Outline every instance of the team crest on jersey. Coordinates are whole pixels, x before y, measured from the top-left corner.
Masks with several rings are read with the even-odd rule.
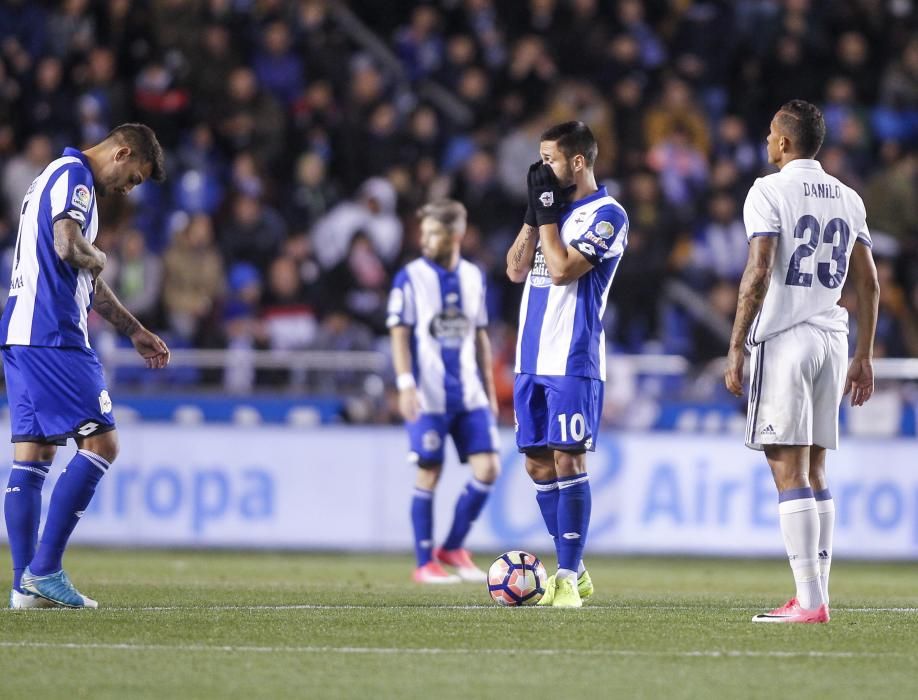
[[[614,227],[610,222],[603,220],[596,223],[594,227],[595,234],[604,239],[610,239],[614,234]]]
[[[553,191],[546,191],[540,195],[539,199],[541,203],[544,207],[551,207],[554,203]]]
[[[112,402],[109,394],[107,390],[102,390],[99,396],[99,400],[100,412],[103,414],[110,413],[112,410]]]
[[[88,212],[90,203],[91,196],[88,187],[82,184],[78,184],[74,189],[72,195],[71,204],[84,212]]]

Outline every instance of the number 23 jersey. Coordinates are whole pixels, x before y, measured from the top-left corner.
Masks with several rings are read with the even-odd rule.
[[[855,243],[871,245],[864,204],[859,195],[836,178],[824,172],[820,163],[811,159],[797,159],[784,166],[780,172],[757,179],[748,193],[744,207],[744,221],[748,239],[763,236],[778,237],[777,251],[769,287],[761,310],[752,325],[747,340],[751,346],[760,343],[798,324],[807,323],[827,331],[848,332],[848,313],[838,304],[847,274],[850,257]]]

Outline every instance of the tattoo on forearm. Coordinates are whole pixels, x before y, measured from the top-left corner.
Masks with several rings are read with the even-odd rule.
[[[529,225],[526,225],[515,243],[511,257],[512,265],[517,268],[523,266],[523,259],[526,254],[526,250],[533,236],[537,235],[537,229]]]
[[[753,269],[745,272],[741,281],[735,322],[730,344],[737,345],[743,345],[755,317],[760,311],[769,286],[770,276],[766,274],[762,274]]]
[[[93,304],[93,309],[114,326],[120,333],[129,336],[140,328],[140,323],[118,300],[105,282],[101,278],[97,280]]]

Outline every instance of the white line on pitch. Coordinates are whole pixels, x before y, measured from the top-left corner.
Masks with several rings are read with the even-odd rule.
[[[408,610],[425,611],[450,610],[495,610],[501,608],[491,605],[382,605],[340,604],[284,604],[280,605],[259,605],[147,606],[133,607],[129,606],[105,607],[100,609],[108,611],[155,612],[188,611],[275,611],[298,610],[353,610],[404,611]],[[711,611],[710,606],[690,605],[677,606],[628,604],[626,605],[586,605],[579,612],[627,610],[660,610],[664,611],[703,610]],[[918,613],[918,607],[833,607],[832,611],[836,613],[848,612],[861,613],[900,613],[913,614]],[[758,608],[748,607],[731,607],[727,608],[712,608],[728,612],[753,612]]]
[[[380,647],[291,646],[215,645],[180,644],[175,645],[124,643],[66,643],[24,641],[20,642],[0,642],[0,648],[133,651],[147,652],[158,651],[242,653],[258,653],[400,655],[509,655],[544,656],[567,655],[572,651],[568,649],[501,649]],[[725,658],[748,657],[781,658],[910,658],[916,655],[897,652],[863,652],[799,651],[713,650],[659,651],[624,649],[588,649],[575,651],[578,656],[610,657],[678,657]]]

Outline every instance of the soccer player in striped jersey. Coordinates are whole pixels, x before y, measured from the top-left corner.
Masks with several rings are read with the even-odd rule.
[[[89,504],[100,478],[107,472],[119,451],[111,402],[99,361],[88,340],[87,315],[92,308],[128,337],[150,368],[165,367],[170,352],[161,339],[143,327],[121,304],[99,275],[107,261],[104,253],[93,245],[99,226],[96,196],[125,194],[148,178],[164,179],[162,150],[152,131],[142,124],[125,124],[113,130],[105,140],[83,152],[69,147],[33,181],[23,200],[15,249],[10,294],[0,321],[0,341],[9,402],[14,458],[3,505],[13,565],[13,583],[9,607],[98,607],[96,602],[77,591],[62,568],[63,554],[71,534]],[[38,537],[43,484],[56,452],[70,437],[79,448],[54,487],[40,543]]]
[[[404,418],[410,441],[410,461],[418,467],[411,509],[417,565],[412,578],[419,583],[454,583],[461,580],[483,582],[488,576],[474,564],[463,542],[484,506],[499,472],[495,395],[485,301],[486,287],[482,270],[460,256],[460,244],[466,228],[467,209],[458,201],[438,200],[426,205],[419,210],[422,256],[401,269],[395,277],[388,305],[388,318],[401,414]],[[433,495],[442,470],[446,435],[451,436],[461,462],[470,464],[472,475],[458,499],[450,532],[441,546],[433,549]],[[456,574],[448,573],[441,565],[455,566]]]
[[[829,621],[828,581],[831,562],[835,509],[826,478],[826,449],[837,449],[839,406],[843,395],[851,391],[851,406],[859,406],[869,399],[873,390],[872,351],[878,311],[879,289],[864,204],[854,191],[826,172],[815,158],[825,136],[825,123],[820,109],[799,99],[783,104],[772,120],[767,141],[768,160],[781,170],[756,181],[748,193],[743,212],[750,249],[743,276],[725,373],[726,388],[738,396],[742,395],[744,352],[750,346],[752,375],[747,420],[746,446],[765,452],[778,490],[779,521],[796,586],[796,595],[781,607],[753,618],[757,622],[825,623]],[[838,303],[850,267],[857,298],[857,347],[848,367],[848,314]]]
[[[595,449],[602,408],[606,370],[605,341],[602,320],[612,280],[627,243],[628,218],[622,206],[597,183],[592,169],[599,149],[590,128],[581,122],[568,122],[550,128],[541,135],[540,160],[529,168],[528,179],[529,204],[523,226],[507,255],[507,274],[515,283],[525,282],[519,321],[514,396],[517,448],[526,455],[526,469],[535,483],[537,501],[549,534],[554,538],[559,571],[550,578],[539,604],[560,607],[581,607],[583,598],[592,594],[594,588],[582,560],[590,518],[591,500],[585,453]]]

